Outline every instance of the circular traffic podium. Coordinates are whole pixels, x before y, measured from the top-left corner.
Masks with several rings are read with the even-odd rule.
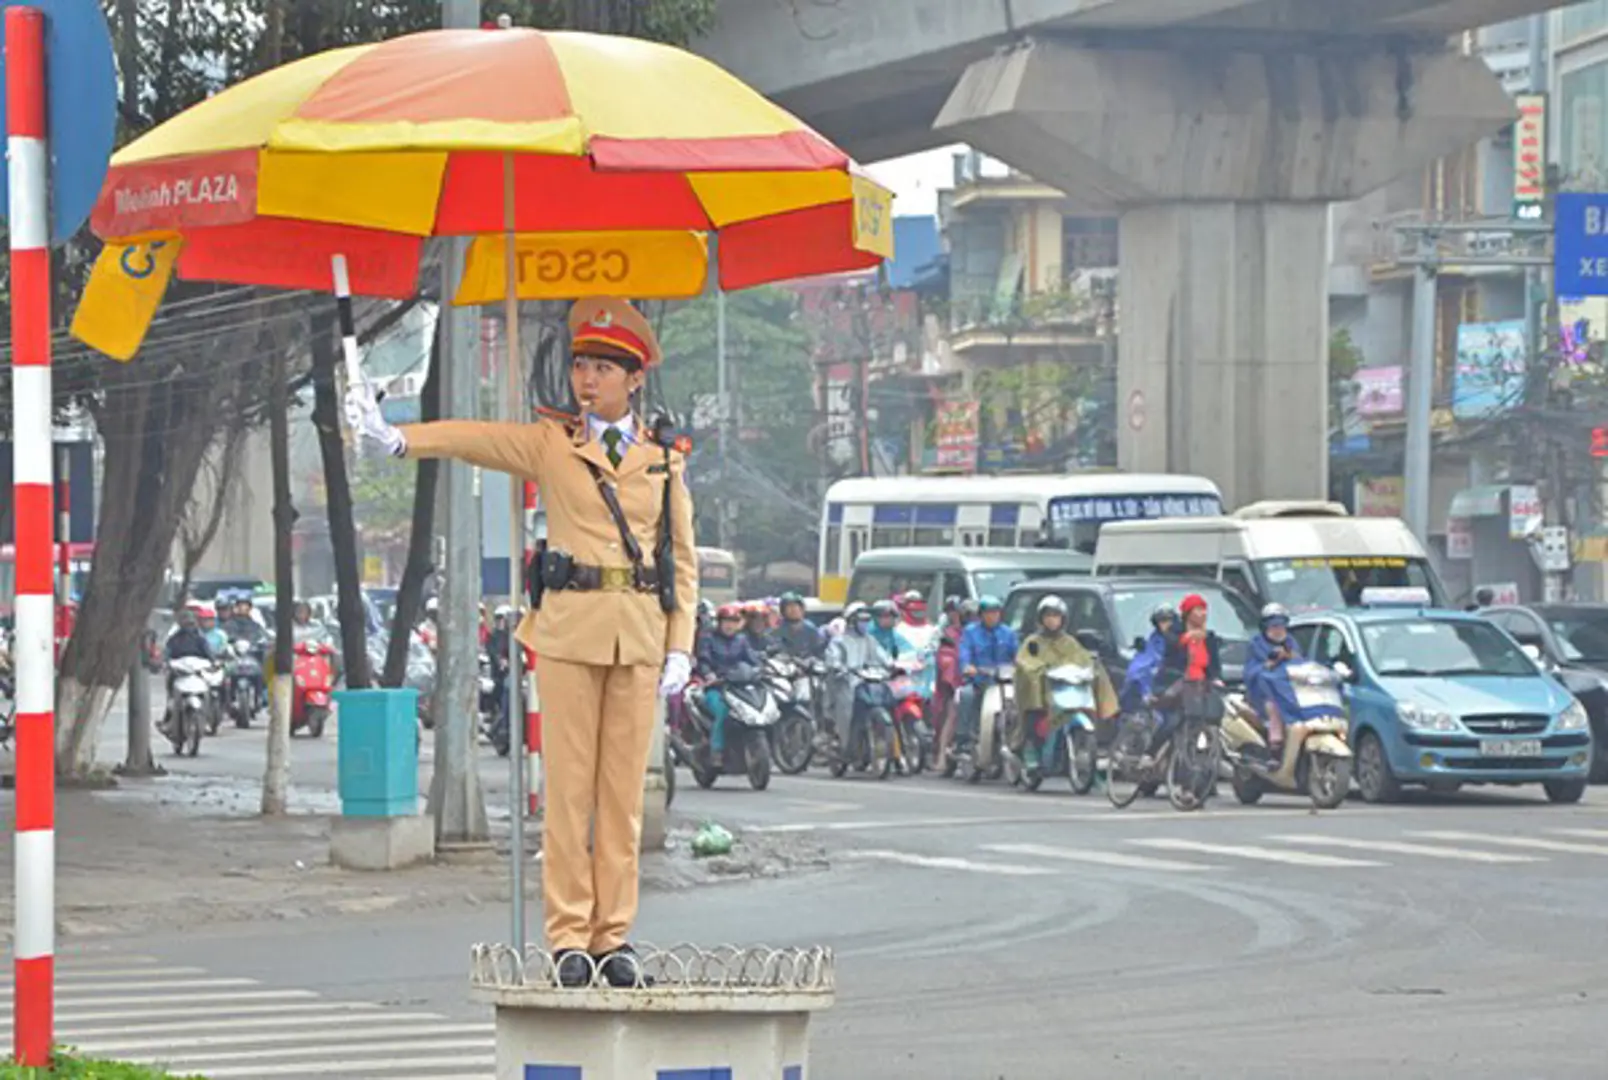
[[[496,1080],[806,1080],[811,1014],[830,1007],[834,998],[834,961],[830,948],[642,947],[638,956],[651,985],[629,989],[612,989],[597,978],[586,988],[559,988],[552,955],[534,947],[523,953],[503,945],[476,945],[472,952],[471,997],[495,1007]]]

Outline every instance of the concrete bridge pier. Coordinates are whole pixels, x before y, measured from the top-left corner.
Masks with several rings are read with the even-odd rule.
[[[1258,50],[1232,50],[1217,36],[1138,35],[1117,45],[1056,38],[1028,40],[970,65],[934,124],[945,136],[970,143],[1092,207],[1120,211],[1119,464],[1126,469],[1201,473],[1218,482],[1229,506],[1270,498],[1327,498],[1329,202],[1356,198],[1499,129],[1516,116],[1513,104],[1481,60],[1435,49],[1413,51],[1399,40],[1351,39],[1342,47],[1294,39],[1265,42]]]

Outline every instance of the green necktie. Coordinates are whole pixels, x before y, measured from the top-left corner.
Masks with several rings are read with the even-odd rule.
[[[601,436],[611,463],[616,469],[620,465],[622,458],[620,443],[623,437],[621,432],[617,428],[610,426],[604,430]]]

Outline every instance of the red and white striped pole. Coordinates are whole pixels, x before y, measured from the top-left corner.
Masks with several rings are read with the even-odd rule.
[[[15,728],[16,798],[13,1031],[15,1059],[24,1066],[48,1067],[53,1040],[54,934],[54,603],[52,546],[53,520],[50,334],[50,279],[45,89],[44,15],[34,8],[6,8],[5,72],[7,101],[13,384],[13,453],[16,578],[15,660],[17,692]]]

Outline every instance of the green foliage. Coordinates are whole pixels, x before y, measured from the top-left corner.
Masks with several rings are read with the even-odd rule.
[[[717,458],[714,397],[718,384],[716,356],[717,303],[708,296],[675,306],[664,318],[660,335],[665,354],[662,385],[666,403],[676,412],[710,425],[698,432],[701,469],[722,474],[711,495],[741,505],[741,545],[750,566],[779,559],[807,559],[814,543],[809,535],[817,510],[819,466],[810,438],[816,422],[810,339],[798,320],[796,298],[787,290],[767,286],[727,295],[728,390],[735,407],[730,433],[732,468],[723,471]],[[713,514],[700,515],[701,540],[712,543],[716,530]]]
[[[204,1080],[201,1076],[187,1074],[183,1076],[144,1066],[127,1063],[95,1060],[68,1053],[55,1055],[52,1070],[25,1067],[13,1064],[0,1064],[0,1080]]]
[[[1344,426],[1344,407],[1358,370],[1365,365],[1365,358],[1360,348],[1354,342],[1348,330],[1341,328],[1332,331],[1329,344],[1328,357],[1330,385],[1330,424],[1335,427]]]
[[[361,532],[367,535],[404,535],[411,526],[416,467],[414,463],[401,461],[382,454],[364,453],[352,459],[349,475],[355,517]]]

